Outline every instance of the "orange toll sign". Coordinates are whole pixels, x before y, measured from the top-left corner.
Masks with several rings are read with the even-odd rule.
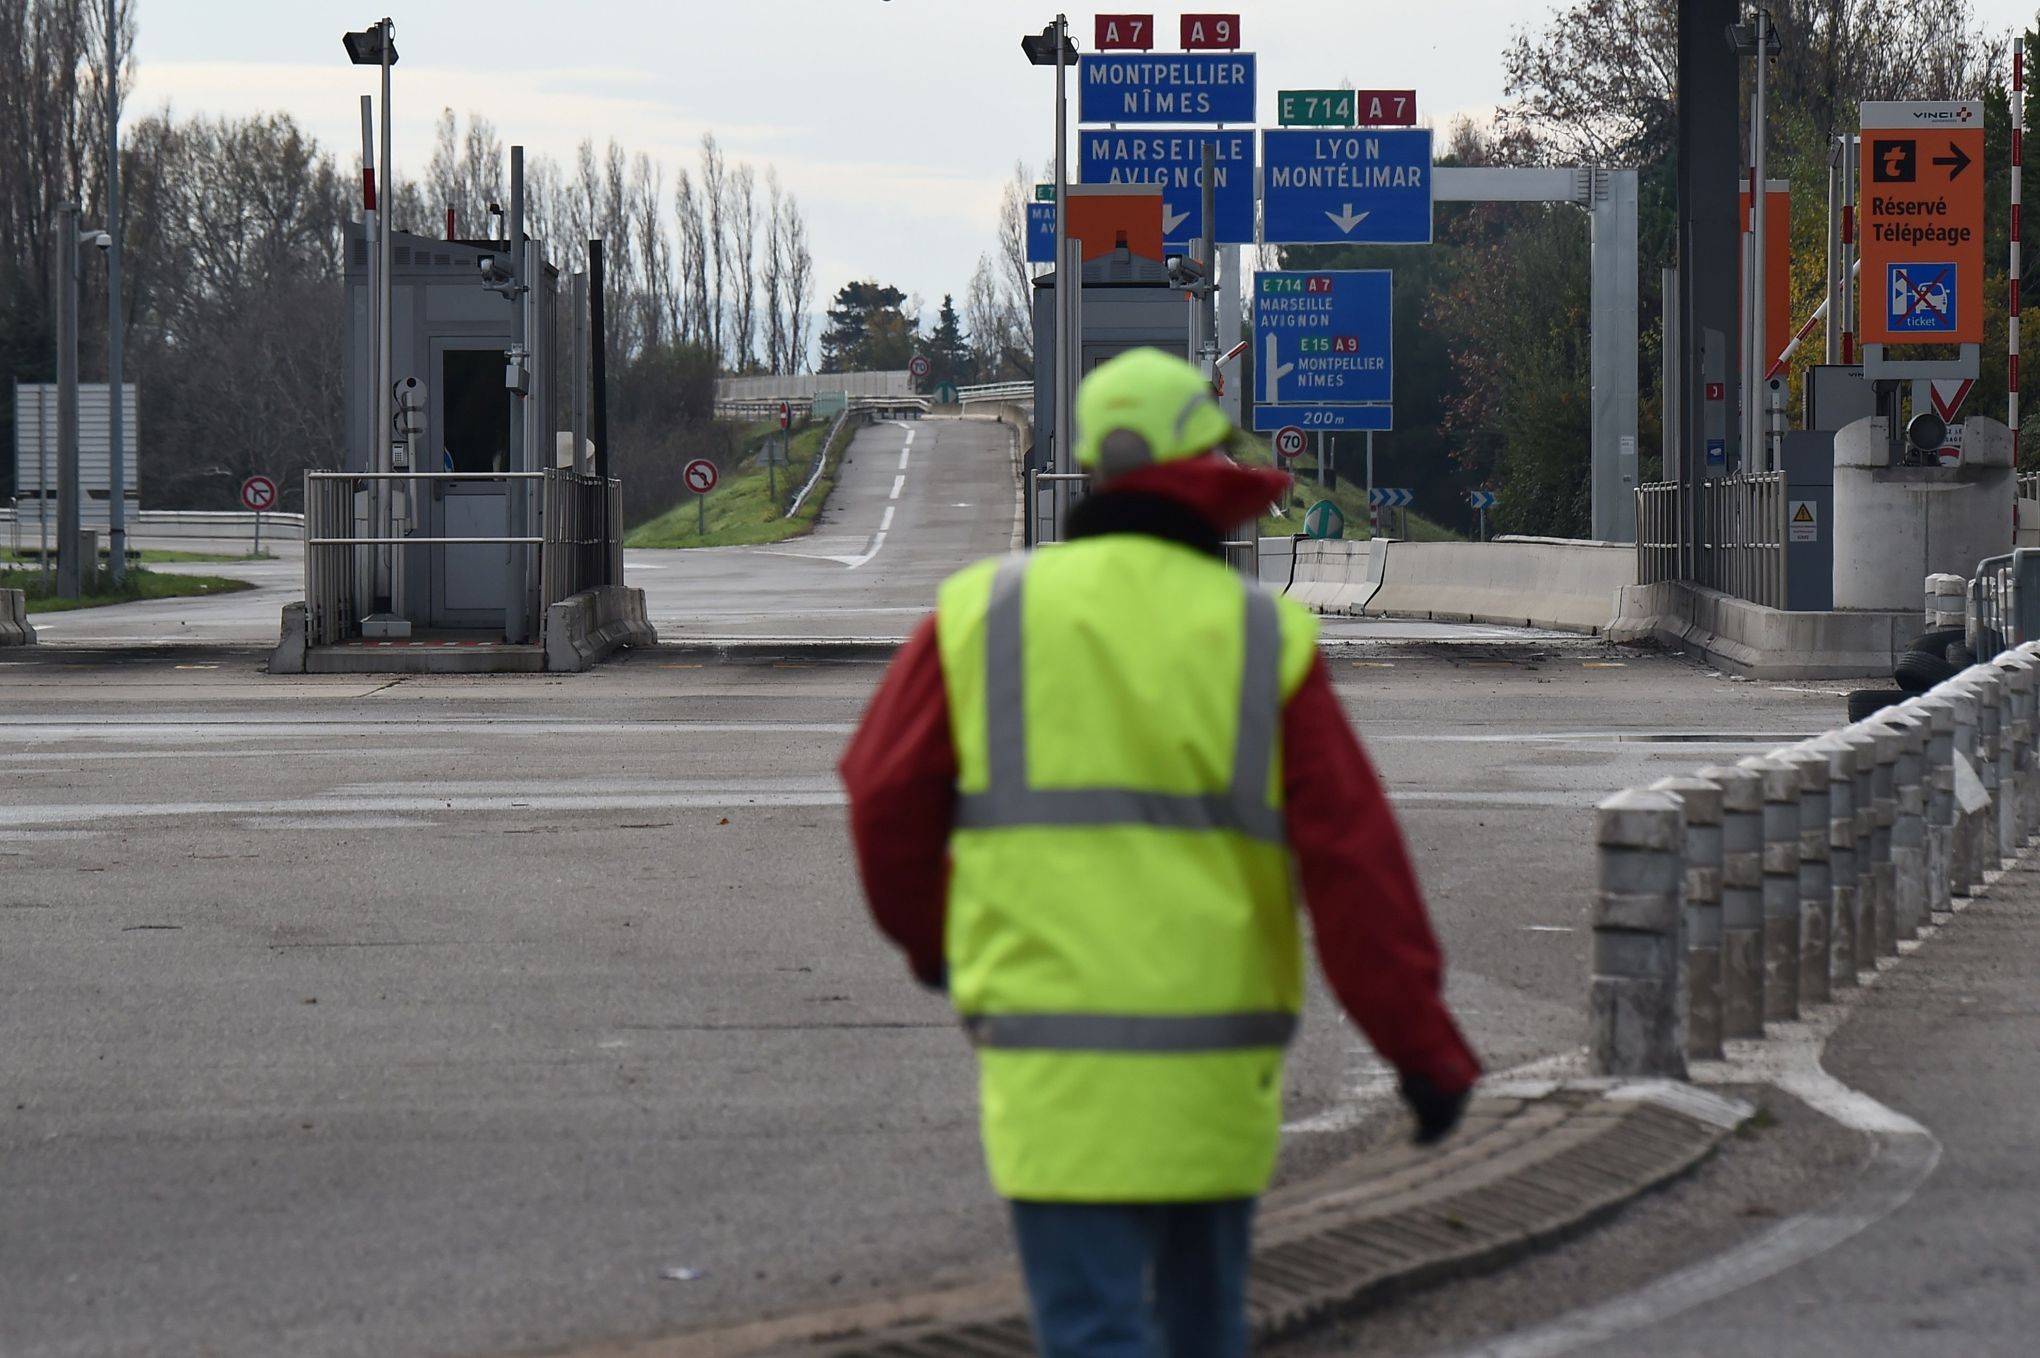
[[[1911,102],[1865,102],[1861,106],[1861,338],[1868,344],[1979,344],[1983,341],[1984,209],[1984,142],[1982,105],[1979,101]]]

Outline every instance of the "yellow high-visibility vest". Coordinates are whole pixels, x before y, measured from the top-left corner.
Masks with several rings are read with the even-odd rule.
[[[1313,664],[1317,625],[1307,610],[1253,586],[1216,559],[1163,539],[1126,534],[1079,540],[1036,555],[981,562],[949,579],[939,594],[937,629],[959,776],[945,942],[951,994],[980,1057],[983,1138],[994,1187],[1007,1198],[1105,1202],[1190,1201],[1254,1195],[1265,1187],[1279,1146],[1283,1051],[1301,1012],[1303,976],[1282,797],[1281,709]]]

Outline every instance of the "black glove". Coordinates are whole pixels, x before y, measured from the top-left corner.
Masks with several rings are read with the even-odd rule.
[[[1421,1145],[1435,1144],[1450,1134],[1458,1124],[1471,1095],[1471,1088],[1449,1093],[1442,1091],[1432,1079],[1423,1074],[1409,1073],[1403,1075],[1400,1082],[1401,1094],[1410,1107],[1417,1124],[1415,1143]]]

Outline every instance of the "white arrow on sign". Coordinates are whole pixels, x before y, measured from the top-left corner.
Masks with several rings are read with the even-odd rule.
[[[1326,215],[1344,234],[1348,234],[1371,213],[1366,211],[1354,214],[1350,202],[1342,204],[1343,214],[1337,214],[1327,211]]]
[[[1295,363],[1278,364],[1278,344],[1276,335],[1272,331],[1266,335],[1264,370],[1267,383],[1265,404],[1280,405],[1278,380],[1295,369]]]
[[[1186,221],[1189,214],[1188,210],[1178,213],[1171,210],[1165,202],[1163,206],[1163,214],[1162,221],[1164,237],[1172,236],[1181,225]]]

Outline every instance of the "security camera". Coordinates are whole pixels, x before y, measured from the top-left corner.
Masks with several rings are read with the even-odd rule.
[[[111,234],[105,231],[99,231],[88,234],[81,243],[93,245],[101,251],[106,252],[110,251],[113,241]]]

